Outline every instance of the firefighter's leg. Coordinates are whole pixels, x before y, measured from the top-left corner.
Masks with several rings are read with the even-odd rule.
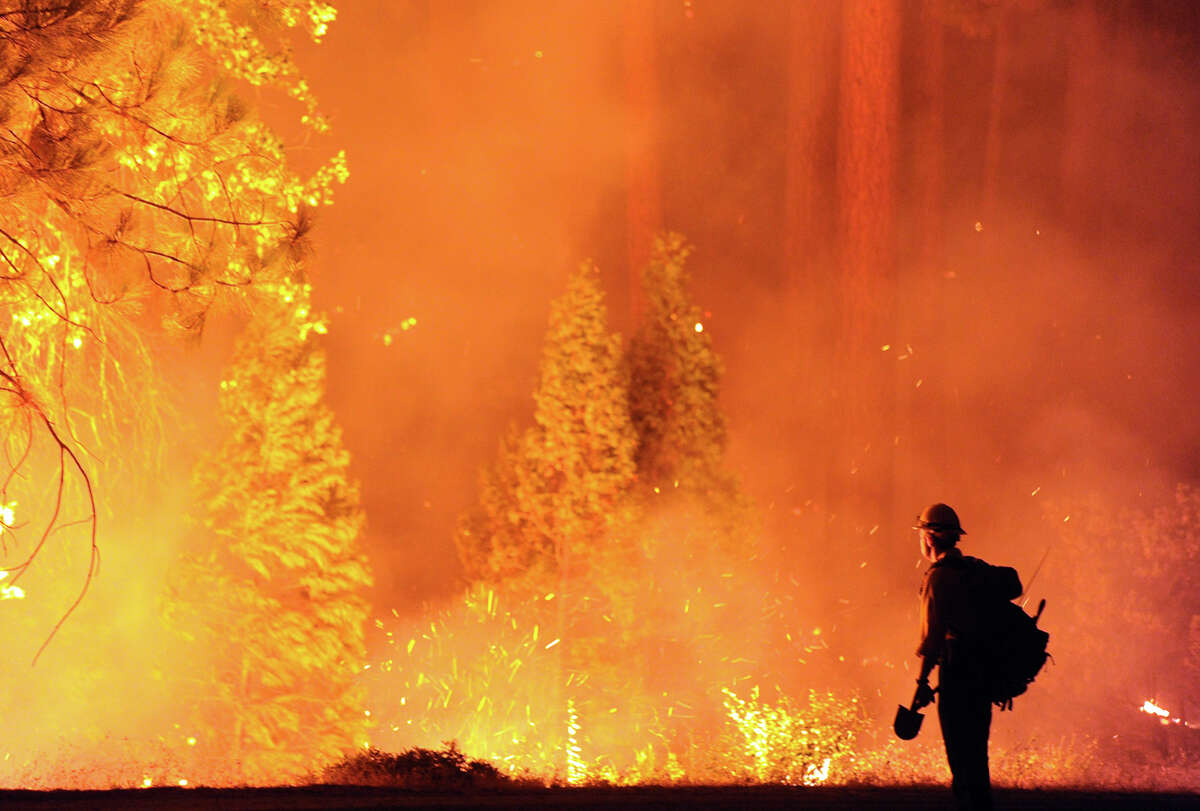
[[[971,684],[943,678],[939,688],[938,714],[952,777],[952,786],[957,807],[964,809],[982,809],[986,811],[992,808],[988,759],[988,741],[991,717],[991,705],[980,691],[971,689]]]

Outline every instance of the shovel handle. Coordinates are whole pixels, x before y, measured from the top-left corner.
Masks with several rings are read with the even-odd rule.
[[[919,684],[911,702],[909,710],[915,712],[921,708],[918,705],[918,697],[920,690],[920,685]],[[937,688],[933,688],[932,691],[935,695],[940,690],[940,686]]]

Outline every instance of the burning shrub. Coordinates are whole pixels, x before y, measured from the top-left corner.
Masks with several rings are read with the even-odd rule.
[[[826,782],[852,762],[856,738],[867,721],[857,698],[842,699],[832,694],[810,690],[807,707],[798,707],[785,696],[773,705],[759,700],[759,689],[754,687],[748,699],[743,699],[727,688],[723,690],[726,711],[736,730],[733,746],[727,749],[737,752],[738,761],[733,764],[733,774],[743,780],[800,785],[816,785]]]
[[[1103,782],[1096,773],[1098,744],[1093,738],[1071,736],[1054,742],[1047,742],[1031,739],[1016,746],[994,750],[991,756],[992,773],[997,784],[1020,788],[1064,786],[1096,785]]]
[[[692,739],[713,740],[724,722],[719,693],[697,688],[687,696],[658,681],[650,685],[643,642],[630,641],[622,660],[616,650],[590,648],[591,637],[564,641],[545,631],[555,623],[558,598],[538,597],[511,605],[490,589],[477,587],[467,592],[462,602],[412,631],[409,639],[387,631],[392,657],[366,671],[374,698],[371,717],[378,723],[371,741],[386,748],[429,745],[452,737],[472,757],[486,758],[510,774],[532,774],[569,783],[598,782],[618,784],[676,782],[685,778],[728,780],[729,768],[701,764]]]
[[[550,603],[544,614],[554,617],[553,602],[540,598],[509,609],[491,589],[475,588],[465,594],[461,602],[413,630],[408,641],[388,631],[386,640],[393,649],[392,656],[367,672],[376,700],[371,714],[380,724],[371,738],[377,744],[400,746],[436,746],[439,741],[452,739],[473,756],[487,758],[508,770],[552,774],[560,767],[567,736],[565,706],[555,713],[559,692],[554,686],[557,643],[541,624],[540,603]]]
[[[879,786],[945,784],[951,779],[942,742],[936,731],[931,735],[925,733],[919,741],[898,741],[893,736],[889,727],[885,734],[886,738],[882,743],[860,751],[853,756],[842,776],[845,782],[858,784]]]

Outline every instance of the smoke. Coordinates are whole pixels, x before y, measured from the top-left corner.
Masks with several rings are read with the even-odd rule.
[[[0,603],[7,618],[3,683],[5,704],[10,708],[0,769],[0,782],[7,787],[83,788],[139,785],[148,774],[158,781],[172,772],[166,753],[185,748],[187,707],[178,702],[178,687],[190,678],[202,652],[190,647],[164,623],[164,588],[183,533],[187,493],[164,488],[147,498],[155,487],[137,476],[140,486],[124,491],[133,498],[114,497],[109,490],[98,511],[99,565],[89,574],[90,525],[63,520],[18,582],[24,596]],[[28,554],[32,534],[48,511],[29,510],[18,537],[9,537],[7,549]],[[87,503],[69,488],[64,511],[72,518],[87,511]],[[37,463],[22,471],[32,481],[53,479],[52,465]],[[33,507],[36,499],[18,500],[18,508]],[[86,593],[72,612],[71,607],[86,586]],[[21,495],[21,486],[9,490]]]
[[[991,17],[973,26],[945,19],[943,259],[936,267],[898,266],[890,349],[865,369],[835,367],[835,233],[825,234],[801,269],[784,265],[788,10],[780,5],[656,4],[664,224],[695,242],[693,291],[728,370],[721,396],[730,425],[729,459],[764,513],[771,563],[795,613],[787,622],[822,628],[844,662],[826,677],[875,691],[884,705],[909,688],[920,563],[908,523],[924,505],[940,499],[956,505],[968,526],[967,551],[1032,574],[1054,533],[1046,505],[1099,492],[1111,506],[1143,503],[1196,473],[1196,430],[1188,405],[1200,368],[1187,347],[1197,314],[1188,263],[1196,248],[1193,137],[1197,120],[1192,16],[1170,22],[1124,8],[1099,16],[1100,63],[1087,63],[1069,11],[1023,6],[1009,16],[1000,109],[991,109],[998,42]],[[627,164],[619,16],[609,7],[482,3],[428,12],[369,2],[345,9],[326,45],[302,56],[350,154],[354,177],[318,228],[318,295],[333,314],[331,392],[364,485],[381,608],[411,613],[459,588],[451,540],[455,519],[473,499],[476,471],[491,459],[506,425],[526,422],[549,301],[577,260],[596,258],[609,291],[613,323],[629,332],[624,193]],[[894,393],[897,412],[863,430],[892,446],[883,482],[851,477],[852,454],[830,443],[833,380],[858,378]],[[924,103],[908,86],[923,32],[905,20],[903,129]],[[898,199],[910,200],[911,165],[924,145],[901,140]],[[920,217],[900,211],[898,245],[913,245]],[[383,336],[410,315],[418,324],[386,345]],[[1079,96],[1079,70],[1098,76],[1091,95]],[[813,671],[794,661],[790,677],[802,683]],[[835,207],[830,180],[817,196]]]
[[[881,713],[911,692],[920,565],[910,518],[934,500],[954,504],[968,529],[965,552],[1017,567],[1027,582],[1050,550],[1032,593],[1055,596],[1064,561],[1055,537],[1071,503],[1096,496],[1101,510],[1152,509],[1177,482],[1197,480],[1200,431],[1192,402],[1200,369],[1192,344],[1200,308],[1192,271],[1199,242],[1195,134],[1200,123],[1193,12],[1164,20],[1168,4],[1128,4],[1100,16],[1099,89],[1081,98],[1068,70],[1079,43],[1067,11],[1021,8],[1010,36],[1003,110],[989,111],[996,39],[946,22],[944,259],[930,269],[903,259],[896,272],[893,334],[864,369],[835,365],[836,235],[828,232],[800,268],[785,265],[788,5],[720,2],[654,4],[661,115],[658,138],[665,223],[694,242],[693,293],[727,370],[721,395],[731,435],[727,458],[764,515],[764,575],[747,580],[745,603],[767,591],[781,602],[754,632],[753,652],[789,690],[819,685],[861,690]],[[550,301],[578,262],[593,257],[601,268],[614,324],[628,335],[632,325],[625,200],[628,159],[620,14],[613,3],[405,3],[359,0],[345,4],[325,43],[298,56],[335,128],[327,145],[348,150],[352,178],[317,224],[312,268],[318,307],[329,313],[329,394],[362,483],[378,608],[421,626],[427,607],[456,600],[462,583],[452,538],[456,519],[475,499],[477,470],[492,460],[507,425],[527,422]],[[55,746],[42,730],[103,729],[134,737],[172,718],[170,676],[134,685],[120,679],[178,660],[150,608],[182,536],[188,463],[171,465],[172,498],[136,500],[104,527],[102,569],[87,599],[35,671],[23,668],[57,609],[30,616],[30,631],[12,643],[6,679],[30,722],[9,736],[31,749]],[[896,411],[862,427],[888,459],[880,481],[852,475],[853,453],[833,442],[834,379],[863,379],[893,395]],[[211,437],[214,384],[230,343],[218,324],[179,388],[183,431]],[[1031,691],[1023,723],[1078,686],[1068,675],[1071,640],[1051,637],[1065,654]],[[984,212],[989,115],[998,114],[999,162],[990,211]],[[909,200],[910,166],[921,144],[898,143],[900,200]],[[912,245],[919,216],[901,211],[897,244]],[[902,78],[913,74],[914,21],[906,21]],[[292,149],[299,165],[327,155],[325,141]],[[106,703],[96,697],[114,690],[138,694],[139,702]],[[832,165],[818,196],[832,210]],[[906,96],[902,129],[921,107]],[[1055,598],[1044,621],[1054,635]],[[1065,163],[1082,168],[1063,181]]]

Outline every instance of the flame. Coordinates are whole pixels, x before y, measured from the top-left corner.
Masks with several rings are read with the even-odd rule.
[[[812,786],[819,785],[827,781],[829,774],[829,770],[832,758],[826,757],[819,767],[815,764],[809,764],[805,771],[802,781],[804,786]]]
[[[567,783],[574,785],[578,785],[584,782],[587,777],[587,765],[582,757],[578,736],[580,725],[578,714],[573,699],[568,699],[567,712],[567,741],[566,750],[567,772]]]
[[[807,708],[794,704],[784,697],[775,705],[761,701],[758,687],[753,687],[745,700],[728,688],[723,689],[726,715],[738,731],[749,764],[746,776],[756,781],[815,786],[829,781],[833,761],[848,759],[855,739],[853,718],[858,712],[857,697],[843,703],[830,695],[821,696],[815,691],[811,691]]]
[[[20,587],[8,584],[0,584],[0,600],[11,599],[21,599],[25,597],[25,591]],[[11,572],[0,569],[0,580],[7,578]]]
[[[1140,709],[1143,712],[1161,717],[1165,719],[1171,717],[1169,712],[1152,701],[1148,699],[1146,699]]]
[[[1193,725],[1179,717],[1174,715],[1151,699],[1146,699],[1138,710],[1141,712],[1158,717],[1160,721],[1163,725],[1181,725],[1192,729]]]

